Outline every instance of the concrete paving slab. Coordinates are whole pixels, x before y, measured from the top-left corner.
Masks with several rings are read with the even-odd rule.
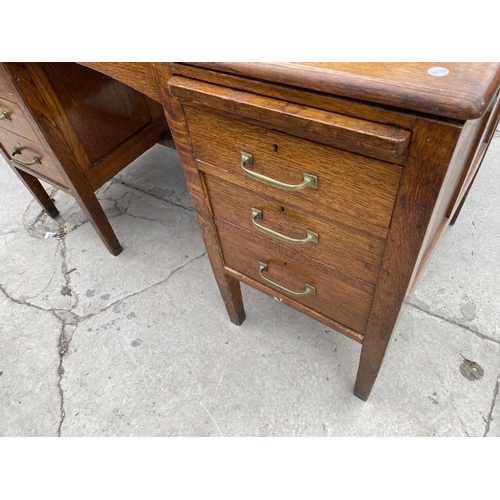
[[[74,298],[66,292],[67,278],[64,265],[64,248],[63,243],[57,240],[45,240],[34,237],[27,231],[20,231],[0,237],[0,283],[8,295],[13,298],[39,307],[47,310],[55,308],[60,309],[68,309],[74,306],[75,302]]]
[[[59,369],[60,361],[58,349],[61,332],[61,323],[52,312],[42,310],[10,300],[0,289],[0,432],[0,436],[57,436],[61,419],[61,400],[59,388]]]
[[[492,405],[489,418],[488,423],[485,434],[486,437],[500,437],[500,396],[499,392],[500,382],[500,376],[498,377],[495,389],[494,399]]]
[[[455,225],[446,230],[410,302],[424,310],[500,341],[500,205],[498,201],[498,187],[500,183],[500,137],[495,137],[484,160],[483,164],[465,204]]]
[[[15,231],[23,231],[19,224],[27,208],[34,199],[4,160],[0,155],[0,163],[2,166],[2,183],[1,202],[2,208],[0,211],[0,236]]]
[[[360,350],[359,345],[269,297],[244,286],[248,317],[240,328],[229,323],[213,282],[207,258],[203,256],[190,262],[162,283],[134,296],[126,298],[114,307],[79,323],[64,361],[65,374],[62,380],[66,414],[62,429],[62,435],[150,436],[484,436],[500,366],[500,345],[475,335],[464,329],[411,307],[405,313],[372,396],[366,404],[353,396],[352,392]],[[460,373],[461,354],[481,365],[485,374],[480,380],[470,381]],[[184,300],[194,281],[199,288],[189,301]]]
[[[185,208],[193,209],[193,207],[185,179],[178,153],[174,150],[160,145],[155,145],[142,156],[133,162],[115,177],[116,182],[122,182],[126,185],[148,193],[154,196],[181,206]],[[149,167],[144,168],[145,164]]]
[[[199,232],[194,212],[171,205],[169,216],[164,215],[165,222],[125,214],[111,219],[112,225],[124,248],[123,252],[117,257],[111,256],[100,240],[95,238],[93,228],[87,223],[65,237],[66,253],[66,265],[69,270],[74,269],[70,276],[70,284],[71,292],[77,300],[72,312],[80,316],[88,316],[107,308],[113,303],[129,295],[140,292],[165,279],[177,268],[196,257],[204,253],[205,249]],[[158,206],[159,218],[162,207]]]

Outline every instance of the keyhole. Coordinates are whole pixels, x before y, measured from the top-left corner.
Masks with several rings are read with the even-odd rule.
[[[284,207],[280,207],[280,211],[282,214],[285,210]]]
[[[275,144],[273,146],[273,150],[276,154],[278,151],[278,146],[279,145]]]

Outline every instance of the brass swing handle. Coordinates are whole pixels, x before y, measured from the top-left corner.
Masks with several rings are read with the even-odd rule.
[[[36,164],[41,164],[41,161],[35,156],[33,156],[33,160],[30,162],[24,162],[16,158],[14,158],[15,155],[22,154],[22,152],[16,147],[15,147],[11,155],[13,160],[20,164],[24,166],[30,166]]]
[[[262,219],[262,211],[251,207],[252,223],[260,232],[284,242],[294,244],[304,244],[309,242],[318,243],[318,234],[310,230],[306,230],[306,238],[302,239],[296,239],[288,237],[282,234],[271,229],[265,227],[257,223],[255,219]]]
[[[316,295],[316,288],[306,283],[304,292],[296,292],[288,289],[274,282],[263,276],[263,272],[268,270],[268,265],[259,261],[259,273],[261,278],[275,289],[281,292],[295,297],[308,295],[309,294]]]
[[[309,187],[313,189],[317,189],[318,180],[316,176],[311,174],[303,173],[303,183],[294,185],[284,183],[249,170],[248,167],[253,167],[253,156],[247,152],[240,151],[240,161],[241,167],[245,174],[251,178],[266,185],[280,189],[290,191],[297,191]]]
[[[8,113],[4,110],[3,109],[0,113],[0,121],[4,120],[8,120],[11,121],[11,118]]]

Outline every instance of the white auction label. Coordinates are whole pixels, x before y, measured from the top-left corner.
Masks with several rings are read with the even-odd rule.
[[[443,67],[432,67],[428,69],[428,73],[433,76],[445,76],[449,74],[449,70]]]

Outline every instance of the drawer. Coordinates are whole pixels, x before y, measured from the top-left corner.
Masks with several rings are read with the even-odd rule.
[[[41,174],[46,180],[53,181],[59,185],[66,186],[66,181],[62,176],[53,160],[46,152],[40,143],[31,141],[25,138],[6,131],[0,131],[0,143],[5,154],[11,162],[11,164],[34,175]],[[21,154],[12,155],[16,147]],[[23,166],[19,161],[28,164]],[[35,157],[39,162],[34,161]]]
[[[4,130],[14,133],[35,142],[39,142],[32,128],[19,107],[15,102],[5,99],[0,96],[0,134]]]
[[[257,236],[265,236],[277,243],[373,284],[376,282],[381,264],[385,245],[385,239],[336,221],[330,221],[311,212],[291,206],[284,200],[277,200],[264,196],[259,192],[246,189],[209,174],[204,175],[212,210],[214,216],[238,226]],[[283,241],[280,235],[300,241],[296,242]],[[305,232],[308,231],[317,234],[317,239],[310,233]]]
[[[184,103],[198,108],[216,110],[217,114],[231,115],[245,121],[262,123],[268,128],[285,132],[300,137],[383,160],[400,164],[406,164],[406,152],[411,140],[411,131],[400,127],[347,115],[316,107],[320,103],[313,98],[314,105],[297,104],[309,99],[299,92],[289,96],[298,102],[279,99],[265,95],[266,89],[262,87],[258,93],[249,92],[238,89],[202,82],[192,79],[177,76],[168,81],[168,86],[172,95],[180,98]],[[376,117],[372,111],[370,118]]]
[[[278,297],[282,294],[307,307],[361,334],[364,333],[374,293],[374,286],[287,248],[278,245],[267,239],[257,236],[224,221],[217,220],[216,223],[224,260],[227,267],[243,275],[267,286],[272,294]],[[315,294],[296,296],[287,292],[281,292],[276,285],[270,284],[266,279],[293,292],[304,293],[307,285],[315,288]],[[266,264],[267,270],[261,270],[258,263]]]
[[[200,170],[211,173],[242,187],[248,187],[270,197],[283,199],[291,206],[317,214],[321,218],[338,221],[381,238],[386,237],[403,167],[292,136],[187,106],[184,107],[194,152]],[[264,183],[251,174],[257,174],[284,184],[297,186],[303,183],[305,173],[317,177],[317,188],[307,187],[295,190],[286,190]],[[252,165],[242,165],[241,152],[250,153]]]
[[[5,97],[9,99],[14,99],[12,94],[11,85],[12,85],[10,81],[2,64],[0,64],[0,97]]]

